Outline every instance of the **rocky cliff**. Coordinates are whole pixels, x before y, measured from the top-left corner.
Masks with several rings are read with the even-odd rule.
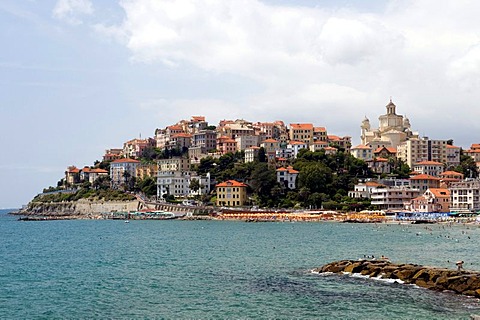
[[[327,272],[338,273],[357,273],[371,277],[379,277],[387,279],[397,279],[401,282],[409,284],[414,284],[420,287],[440,291],[450,290],[456,293],[480,298],[480,273],[471,271],[462,271],[411,264],[395,264],[388,261],[380,260],[342,260],[329,263],[319,268],[313,270],[321,273]]]

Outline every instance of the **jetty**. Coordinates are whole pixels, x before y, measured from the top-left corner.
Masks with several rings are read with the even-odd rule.
[[[435,291],[449,291],[469,296],[480,298],[480,272],[462,270],[461,266],[454,270],[450,269],[418,265],[419,264],[396,264],[384,259],[380,260],[342,260],[329,263],[313,270],[314,272],[323,273],[346,274],[360,274],[371,278],[394,279],[399,283],[412,284]]]

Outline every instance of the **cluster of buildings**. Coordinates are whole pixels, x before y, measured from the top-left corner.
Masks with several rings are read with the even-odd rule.
[[[419,136],[418,132],[412,131],[409,119],[396,113],[396,105],[390,100],[386,107],[386,114],[379,116],[379,128],[372,128],[368,117],[363,120],[361,126],[361,144],[351,148],[351,154],[356,157],[365,161],[373,172],[385,177],[392,171],[393,159],[400,159],[412,169],[409,179],[378,179],[374,181],[367,181],[356,185],[349,195],[354,198],[371,198],[371,204],[382,210],[420,212],[475,212],[480,210],[480,199],[478,195],[480,190],[480,181],[469,179],[460,173],[450,170],[460,164],[460,154],[461,148],[450,144],[448,140],[437,140]],[[474,143],[469,150],[463,152],[471,157],[480,166],[480,145]]]
[[[101,175],[109,175],[113,188],[119,188],[126,183],[131,176],[140,179],[151,177],[156,180],[158,200],[169,194],[178,197],[207,194],[216,188],[218,205],[231,206],[244,206],[246,199],[246,185],[232,180],[216,184],[209,174],[199,175],[191,169],[193,164],[199,164],[204,157],[218,158],[228,153],[244,151],[244,162],[252,162],[259,158],[262,149],[266,161],[276,167],[278,182],[288,189],[295,189],[298,172],[288,165],[291,160],[296,158],[302,149],[313,151],[323,150],[328,154],[334,154],[340,148],[365,161],[374,173],[387,178],[393,169],[394,159],[400,159],[413,169],[409,179],[383,179],[359,183],[349,195],[355,198],[370,198],[379,209],[392,210],[441,211],[450,210],[480,210],[478,191],[474,191],[478,182],[466,181],[462,174],[447,169],[460,165],[460,147],[451,145],[448,140],[436,140],[418,136],[418,132],[412,131],[409,119],[396,113],[396,105],[390,100],[386,107],[386,114],[379,116],[379,127],[373,129],[367,117],[361,123],[361,144],[351,148],[351,138],[328,134],[326,128],[309,123],[292,123],[287,126],[283,121],[265,122],[252,122],[241,119],[220,121],[217,126],[209,125],[204,116],[194,116],[189,120],[182,120],[175,124],[156,130],[153,138],[133,139],[124,143],[122,148],[106,150],[103,160],[111,162],[109,171],[98,169],[69,167],[66,172],[66,183],[73,184],[87,181],[92,182]],[[163,150],[175,150],[183,155],[146,164],[139,161],[147,150],[151,151],[153,147]],[[474,144],[465,153],[480,164],[480,144]]]
[[[277,181],[289,189],[295,189],[298,172],[288,165],[289,160],[296,158],[301,149],[315,151],[323,149],[328,154],[336,153],[339,147],[349,152],[352,139],[348,136],[329,135],[325,127],[315,126],[311,123],[293,123],[288,126],[282,121],[266,122],[250,122],[242,119],[232,120],[221,120],[217,126],[209,125],[204,116],[194,116],[189,120],[182,120],[177,123],[155,131],[154,137],[143,139],[133,139],[124,143],[122,148],[107,149],[102,160],[110,162],[110,172],[103,170],[102,174],[110,176],[112,188],[119,188],[127,183],[132,176],[140,180],[150,176],[156,180],[158,200],[167,195],[179,197],[207,194],[217,187],[217,201],[219,205],[232,206],[245,205],[246,196],[228,193],[233,189],[216,185],[210,174],[200,175],[190,169],[192,164],[199,164],[204,157],[218,158],[228,153],[243,151],[245,156],[244,162],[252,162],[259,158],[261,149],[263,148],[265,160],[277,168]],[[163,150],[174,150],[184,155],[180,156],[157,160],[153,163],[143,163],[139,160],[147,150],[151,151],[153,147]],[[67,182],[73,185],[82,181],[74,177],[77,169],[72,166],[65,173]],[[224,196],[218,188],[224,188]],[[242,186],[235,186],[237,192]]]

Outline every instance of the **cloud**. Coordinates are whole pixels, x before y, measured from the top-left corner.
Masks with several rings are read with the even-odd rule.
[[[455,3],[430,0],[406,1],[389,1],[383,11],[369,12],[363,8],[330,8],[267,4],[257,0],[226,1],[212,0],[124,0],[119,3],[126,13],[122,24],[105,27],[104,34],[119,35],[136,63],[162,64],[168,67],[198,70],[218,75],[231,74],[253,82],[265,91],[244,97],[242,106],[232,105],[248,115],[270,117],[310,121],[317,121],[322,125],[356,129],[364,115],[375,117],[382,113],[389,97],[393,96],[400,113],[408,113],[413,123],[423,127],[414,129],[425,132],[432,137],[441,131],[431,118],[432,114],[448,114],[457,103],[470,112],[476,112],[474,102],[480,100],[480,93],[473,89],[479,85],[480,58],[479,23],[474,13],[480,11],[480,2],[464,0]],[[461,116],[453,120],[461,124]],[[198,103],[203,104],[204,98],[199,99]],[[189,101],[189,105],[195,106],[194,101]],[[179,102],[186,100],[178,96]]]
[[[82,23],[79,17],[82,15],[91,15],[94,11],[92,3],[88,0],[58,0],[54,8],[52,13],[55,18],[62,20],[74,25],[78,25]]]

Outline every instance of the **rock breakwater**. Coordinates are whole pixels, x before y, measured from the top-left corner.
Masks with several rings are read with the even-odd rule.
[[[378,277],[384,279],[398,279],[401,283],[414,284],[420,287],[438,291],[451,291],[460,294],[480,298],[480,273],[478,272],[461,270],[461,271],[443,268],[439,268],[419,265],[415,264],[397,264],[384,260],[342,260],[329,263],[319,268],[314,269],[314,272],[324,273],[329,272],[340,274],[345,273],[359,274],[371,277]]]

